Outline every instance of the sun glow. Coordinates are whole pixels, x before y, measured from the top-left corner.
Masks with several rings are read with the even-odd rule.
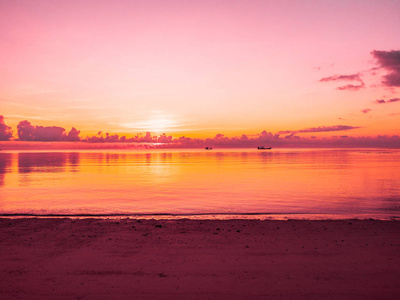
[[[168,115],[155,114],[155,115],[150,116],[145,120],[129,123],[120,124],[131,131],[146,132],[156,133],[157,134],[173,132],[177,130],[177,128],[181,126],[179,122],[174,118],[172,116]]]
[[[173,128],[176,127],[176,123],[172,120],[164,118],[156,119],[155,118],[144,122],[139,123],[138,125],[144,130],[156,133],[159,133],[167,131],[173,131]]]

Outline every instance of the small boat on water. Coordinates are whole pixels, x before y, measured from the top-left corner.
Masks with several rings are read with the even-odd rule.
[[[259,150],[270,150],[271,148],[272,147],[268,147],[260,146],[256,148]]]
[[[210,147],[205,147],[205,150],[212,150],[214,148]]]

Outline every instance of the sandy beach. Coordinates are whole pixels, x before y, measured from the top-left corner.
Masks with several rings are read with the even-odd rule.
[[[240,220],[166,220],[124,219],[16,218],[1,218],[0,223],[0,299],[152,299],[156,298],[181,299],[263,299],[267,298],[292,299],[394,299],[400,298],[400,222],[372,220],[312,221],[300,220],[278,221]]]

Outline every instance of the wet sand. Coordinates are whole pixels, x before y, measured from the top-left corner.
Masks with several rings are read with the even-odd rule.
[[[49,219],[27,218],[0,218],[0,299],[155,299],[159,298],[178,299],[259,299],[271,298],[288,299],[400,299],[400,221],[359,220],[323,221],[193,220],[79,219],[59,218]]]

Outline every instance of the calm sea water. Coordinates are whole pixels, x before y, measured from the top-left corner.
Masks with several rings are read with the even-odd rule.
[[[227,214],[269,214],[299,218],[318,217],[341,218],[353,217],[366,218],[391,218],[400,216],[400,150],[348,149],[335,150],[317,149],[289,149],[255,150],[244,149],[201,150],[112,150],[61,152],[32,152],[0,151],[0,214],[108,214],[216,214],[221,217]]]

